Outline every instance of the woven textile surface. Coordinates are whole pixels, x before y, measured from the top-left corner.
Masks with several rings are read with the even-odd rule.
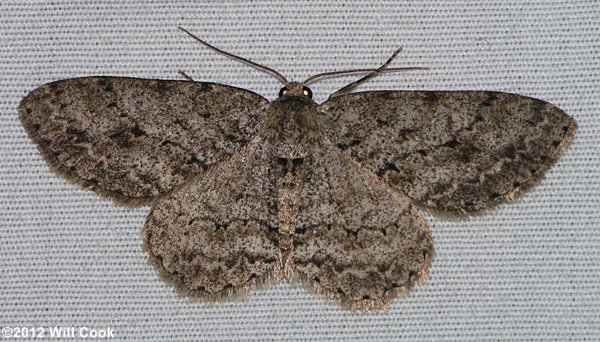
[[[397,1],[291,2],[165,1],[33,1],[1,0],[0,13],[0,327],[74,327],[77,341],[80,329],[113,329],[114,340],[175,341],[221,340],[286,341],[340,340],[430,341],[600,341],[600,65],[600,3],[596,1]],[[277,69],[290,79],[299,80],[322,71],[380,66],[399,45],[405,49],[392,66],[428,66],[431,70],[380,75],[359,89],[497,90],[532,96],[555,104],[577,120],[579,127],[571,147],[541,183],[515,203],[502,205],[492,212],[462,220],[447,220],[425,214],[435,241],[436,252],[429,281],[415,287],[407,298],[394,300],[386,312],[354,313],[295,284],[280,283],[252,293],[246,299],[212,304],[179,298],[147,262],[140,233],[149,208],[127,209],[73,185],[50,171],[20,125],[16,108],[21,98],[38,85],[60,79],[92,75],[107,75],[146,78],[181,79],[176,70],[183,69],[196,80],[223,83],[249,89],[274,100],[281,85],[273,77],[209,51],[176,29],[180,25],[219,47]],[[317,102],[358,77],[331,78],[311,85]]]

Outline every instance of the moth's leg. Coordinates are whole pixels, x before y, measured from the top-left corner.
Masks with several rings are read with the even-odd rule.
[[[194,82],[196,81],[184,71],[180,69],[179,68],[178,72],[182,77],[189,81]]]

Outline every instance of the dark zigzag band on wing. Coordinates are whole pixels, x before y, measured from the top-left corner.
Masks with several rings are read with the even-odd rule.
[[[272,146],[259,142],[251,143],[228,160],[211,169],[207,174],[192,180],[156,203],[148,217],[143,230],[144,244],[151,261],[165,278],[175,284],[180,293],[209,300],[218,300],[231,295],[243,295],[255,286],[260,286],[273,280],[280,264],[277,228],[277,202],[275,157]]]
[[[307,168],[299,206],[299,214],[293,250],[291,257],[295,273],[304,283],[318,292],[339,300],[351,308],[364,310],[385,308],[392,298],[406,295],[412,286],[427,279],[429,269],[434,253],[433,241],[428,228],[420,212],[408,197],[393,192],[374,175],[368,173],[332,145],[328,145],[312,154],[305,162]]]
[[[25,97],[19,107],[20,119],[30,137],[37,145],[42,155],[53,170],[84,188],[89,188],[118,202],[133,205],[148,204],[157,196],[164,194],[191,177],[204,172],[215,164],[228,157],[249,141],[254,134],[262,112],[258,110],[268,103],[263,97],[246,90],[213,83],[141,79],[118,77],[86,77],[57,81],[40,86]]]
[[[538,181],[571,142],[577,126],[574,120],[554,105],[537,99],[514,94],[484,91],[377,91],[356,93],[337,97],[327,101],[320,106],[325,115],[325,130],[338,147],[369,170],[422,205],[440,211],[461,213],[480,210],[512,198]]]

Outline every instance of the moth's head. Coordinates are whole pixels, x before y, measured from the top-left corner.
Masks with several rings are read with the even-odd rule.
[[[279,97],[293,96],[298,97],[306,97],[312,100],[312,92],[310,88],[301,83],[297,82],[290,82],[280,89],[279,93]]]
[[[312,100],[312,91],[306,85],[316,80],[331,76],[350,74],[360,72],[368,72],[369,74],[358,80],[347,85],[329,96],[330,98],[349,91],[357,87],[361,83],[378,75],[383,71],[425,70],[429,70],[429,68],[417,67],[395,68],[387,68],[391,62],[402,50],[402,48],[397,49],[387,61],[378,68],[372,69],[355,69],[335,71],[323,72],[309,77],[302,82],[289,82],[284,75],[274,69],[257,63],[250,60],[230,53],[215,47],[209,44],[181,27],[177,28],[186,33],[199,42],[209,48],[228,57],[232,58],[260,69],[274,76],[286,85],[279,90],[279,99],[286,101],[290,99],[296,99]],[[180,72],[189,81],[192,79],[184,73]],[[300,102],[314,102],[301,100]]]

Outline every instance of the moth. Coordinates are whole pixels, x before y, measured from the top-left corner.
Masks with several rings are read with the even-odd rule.
[[[209,48],[273,74],[286,85],[272,103],[254,92],[226,85],[191,80],[158,80],[100,76],[68,79],[45,84],[30,92],[17,107],[23,126],[51,169],[76,184],[127,206],[152,206],[142,231],[144,247],[157,270],[183,294],[211,300],[246,294],[250,289],[279,280],[299,281],[306,287],[353,308],[363,310],[384,308],[393,297],[406,295],[413,285],[426,280],[434,252],[433,240],[420,210],[429,210],[435,214],[468,215],[512,199],[539,181],[570,143],[577,128],[576,122],[555,105],[530,97],[496,91],[378,91],[348,92],[364,81],[383,72],[419,68],[387,68],[397,52],[379,68],[321,73],[301,82],[291,82],[275,70],[218,49],[183,30]],[[369,72],[366,76],[338,91],[322,104],[315,103],[307,84],[321,77],[352,72]]]

